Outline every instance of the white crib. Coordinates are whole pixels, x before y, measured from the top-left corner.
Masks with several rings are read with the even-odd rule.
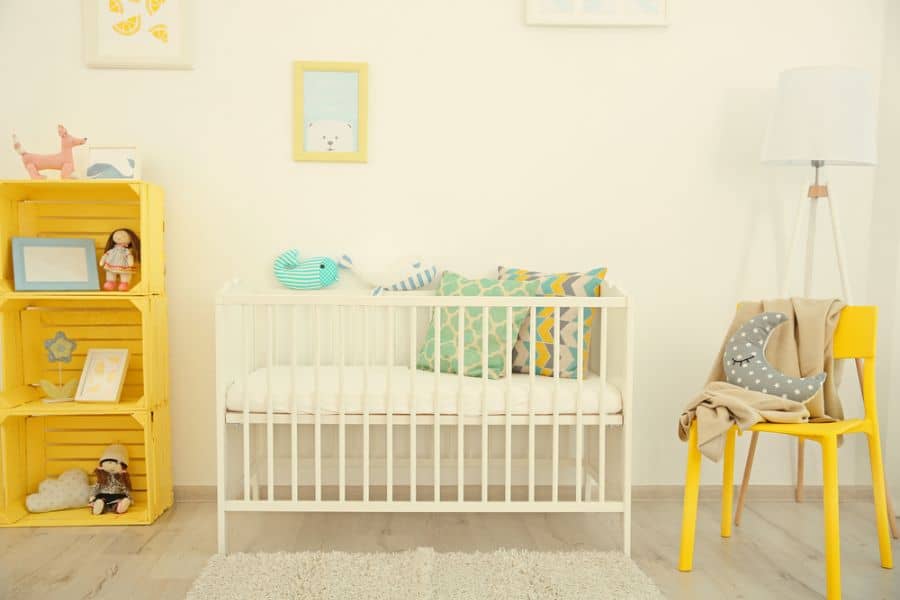
[[[441,297],[428,292],[409,292],[380,296],[342,296],[327,292],[252,291],[232,282],[216,297],[218,535],[219,552],[227,552],[226,517],[228,512],[255,511],[502,512],[610,512],[623,514],[624,552],[630,553],[631,418],[633,356],[632,307],[628,297],[614,285],[605,284],[602,297]],[[432,318],[440,320],[442,306],[484,310],[482,348],[488,344],[487,310],[502,306],[511,324],[513,307],[529,307],[532,325],[537,307],[553,307],[557,318],[562,307],[595,309],[587,373],[583,368],[583,310],[578,310],[577,379],[559,378],[559,328],[555,328],[554,377],[511,373],[511,352],[518,332],[506,327],[506,375],[498,380],[416,369],[416,356]],[[535,330],[531,327],[531,365],[535,365]],[[439,322],[434,342],[437,350],[441,343]]]

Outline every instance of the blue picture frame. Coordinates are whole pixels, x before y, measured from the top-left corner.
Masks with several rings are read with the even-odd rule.
[[[98,291],[100,287],[95,245],[93,240],[81,238],[53,238],[15,237],[12,240],[12,251],[15,291]],[[68,261],[72,266],[62,265],[56,269],[46,267],[57,253],[61,262]],[[84,264],[80,262],[78,255],[71,252],[84,252]],[[67,275],[68,270],[72,275]]]

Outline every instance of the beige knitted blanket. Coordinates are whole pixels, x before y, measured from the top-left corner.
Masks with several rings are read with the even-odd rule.
[[[697,420],[698,446],[703,455],[717,462],[723,454],[725,434],[734,423],[743,431],[762,421],[779,423],[824,422],[843,419],[843,412],[837,390],[841,377],[833,358],[833,334],[844,304],[838,300],[818,300],[802,298],[794,298],[741,303],[721,346],[703,392],[689,402],[679,419],[678,432],[681,441],[687,441],[692,421]],[[822,390],[804,403],[749,390],[727,383],[722,362],[725,344],[737,329],[753,316],[767,311],[784,313],[789,319],[773,331],[766,348],[766,359],[776,368],[790,376],[807,377],[824,371],[827,375]]]

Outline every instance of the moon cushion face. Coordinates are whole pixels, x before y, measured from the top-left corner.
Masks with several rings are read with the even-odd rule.
[[[742,325],[728,340],[723,357],[723,365],[727,382],[745,389],[773,395],[803,403],[812,398],[821,388],[826,376],[824,372],[805,378],[799,378],[786,375],[771,365],[766,358],[765,352],[770,336],[776,327],[787,322],[787,316],[781,313],[765,312],[752,318]]]

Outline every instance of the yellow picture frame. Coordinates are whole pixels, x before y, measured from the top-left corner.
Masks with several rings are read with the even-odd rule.
[[[350,162],[367,162],[368,124],[367,120],[368,102],[368,63],[305,61],[295,61],[293,68],[294,102],[293,157],[295,161]],[[307,77],[313,73],[321,74],[320,78]],[[342,74],[355,74],[355,77],[343,77]],[[355,115],[350,114],[355,103]],[[341,97],[330,98],[330,93]],[[352,97],[354,86],[356,94]]]

